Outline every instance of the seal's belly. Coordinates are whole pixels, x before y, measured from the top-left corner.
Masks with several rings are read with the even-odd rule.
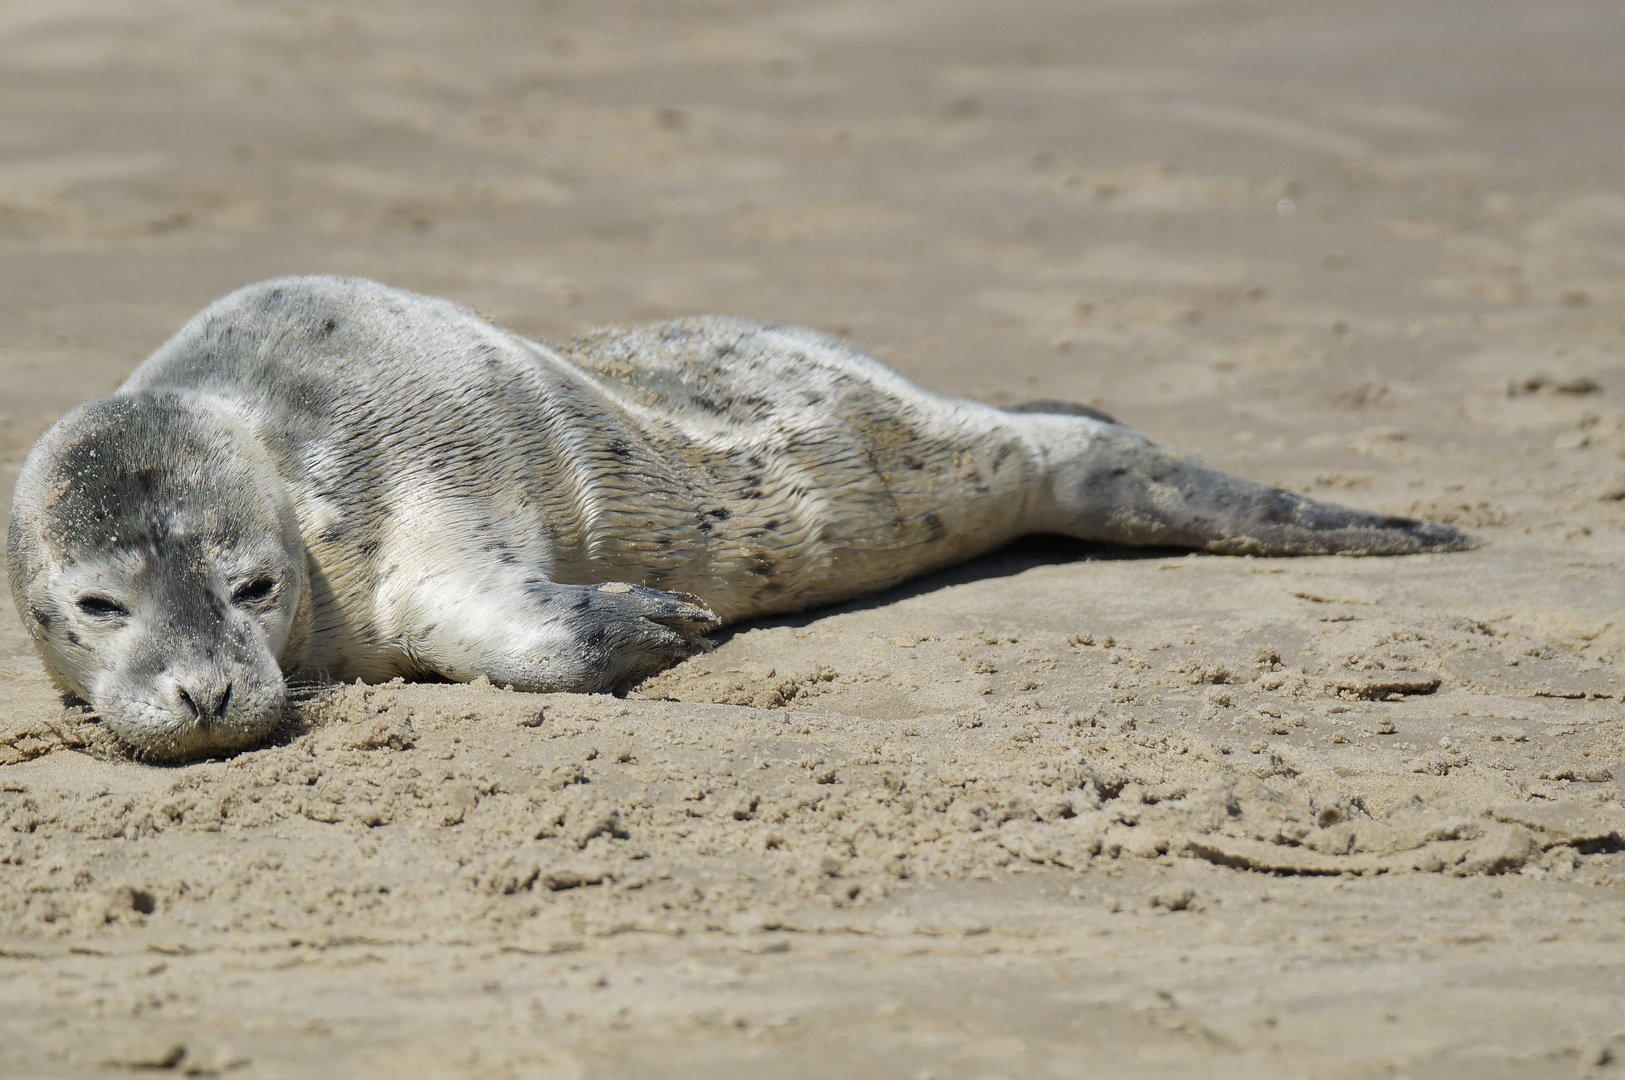
[[[619,466],[593,478],[595,510],[581,557],[555,562],[554,577],[564,583],[616,579],[698,594],[725,620],[804,607],[886,587],[914,574],[982,552],[1018,534],[1037,470],[1032,451],[995,409],[925,392],[870,357],[814,332],[725,319],[691,319],[644,328],[601,331],[565,346],[560,352],[617,404],[638,436]]]

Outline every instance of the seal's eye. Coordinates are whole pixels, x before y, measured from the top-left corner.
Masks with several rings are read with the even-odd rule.
[[[233,591],[231,599],[233,603],[245,604],[253,604],[265,601],[273,594],[276,588],[276,582],[268,577],[256,577],[240,584]]]
[[[76,601],[78,608],[84,613],[93,617],[105,619],[128,617],[130,613],[128,609],[108,597],[91,595],[83,597]]]

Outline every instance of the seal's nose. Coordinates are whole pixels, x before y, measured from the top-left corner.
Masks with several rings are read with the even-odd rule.
[[[230,702],[232,687],[229,682],[213,682],[205,680],[194,680],[190,684],[178,681],[175,692],[183,710],[192,718],[204,723],[223,719]]]

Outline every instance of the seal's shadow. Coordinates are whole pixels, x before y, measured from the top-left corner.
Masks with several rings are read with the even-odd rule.
[[[802,627],[833,615],[883,608],[905,600],[953,586],[977,581],[1015,576],[1036,567],[1095,561],[1140,561],[1189,554],[1188,549],[1165,547],[1139,547],[1079,540],[1059,535],[1044,534],[1025,537],[992,552],[909,580],[886,590],[796,613],[739,622],[709,635],[719,647],[738,634],[757,628]]]

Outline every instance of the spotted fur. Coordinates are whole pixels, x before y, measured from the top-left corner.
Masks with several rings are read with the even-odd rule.
[[[126,742],[161,757],[230,749],[262,738],[280,710],[283,674],[374,680],[428,674],[547,690],[608,690],[706,647],[705,632],[723,623],[868,593],[1036,531],[1227,552],[1388,554],[1462,547],[1468,539],[1448,527],[1327,506],[1208,469],[1087,409],[1045,402],[1017,412],[929,392],[842,341],[807,329],[711,316],[593,332],[558,346],[525,339],[453,304],[354,279],[304,276],[255,284],[210,305],[143,363],[114,395],[71,411],[40,440],[18,478],[7,562],[19,609],[59,683],[91,701]],[[268,580],[273,592],[247,604],[244,590]],[[125,617],[85,608],[114,603]]]

